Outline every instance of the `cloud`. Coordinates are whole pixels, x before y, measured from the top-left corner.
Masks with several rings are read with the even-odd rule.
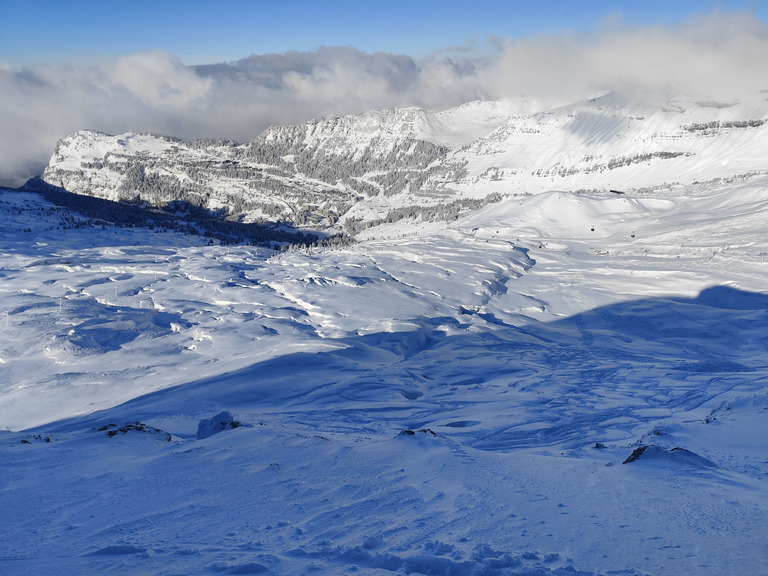
[[[497,60],[485,72],[482,82],[489,92],[508,94],[523,93],[552,102],[569,100],[608,90],[664,94],[672,96],[689,95],[717,98],[737,98],[742,93],[768,89],[768,28],[748,13],[727,14],[716,12],[708,16],[696,18],[676,27],[659,27],[630,28],[618,19],[611,19],[603,29],[591,34],[504,41]]]
[[[418,61],[408,56],[378,52],[370,54],[351,48],[323,47],[314,52],[290,52],[282,54],[254,55],[231,64],[222,64],[196,67],[198,75],[215,79],[215,90],[224,101],[269,105],[268,115],[269,123],[295,122],[331,114],[349,114],[373,109],[402,106],[418,106],[438,108],[461,104],[470,99],[488,96],[476,87],[474,76],[474,66],[470,65],[469,79],[459,91],[461,76],[466,74],[467,63],[458,65],[447,59],[430,59]],[[256,135],[251,131],[246,137],[251,138]],[[256,119],[263,123],[265,118],[261,116]]]
[[[186,109],[204,101],[210,92],[212,80],[198,75],[191,69],[184,66],[175,58],[163,52],[146,52],[125,57],[118,60],[108,76],[108,80],[116,86],[125,90],[145,105],[162,110]]]
[[[768,88],[768,28],[749,13],[713,13],[674,27],[632,27],[614,17],[592,33],[521,39],[489,38],[485,50],[474,43],[441,49],[422,59],[391,53],[366,53],[350,47],[324,47],[312,52],[253,55],[235,62],[192,67],[185,66],[171,54],[155,51],[125,56],[96,66],[39,66],[16,71],[0,61],[0,184],[17,185],[42,171],[58,139],[76,130],[88,128],[114,133],[133,131],[163,133],[189,139],[208,136],[248,141],[271,124],[296,123],[331,114],[341,115],[397,106],[420,106],[439,111],[471,100],[523,96],[542,107],[566,103],[608,90],[676,95],[687,94],[710,98],[737,98],[739,94]]]

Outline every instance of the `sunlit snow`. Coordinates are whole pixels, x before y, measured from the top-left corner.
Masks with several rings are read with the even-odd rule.
[[[245,245],[206,245],[197,237],[140,228],[71,225],[67,212],[28,192],[1,191],[0,266],[0,483],[0,572],[12,574],[567,574],[761,574],[768,563],[768,296],[764,290],[768,270],[768,176],[757,174],[729,181],[674,185],[640,193],[590,195],[559,191],[507,198],[448,223],[403,220],[364,231],[352,247],[279,252]]]

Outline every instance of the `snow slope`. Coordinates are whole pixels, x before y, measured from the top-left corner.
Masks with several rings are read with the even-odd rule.
[[[754,175],[729,182],[674,186],[643,193],[589,195],[554,191],[505,199],[450,223],[405,220],[364,231],[350,248],[279,253],[247,246],[204,246],[178,233],[89,225],[29,193],[1,192],[0,300],[4,335],[0,352],[0,572],[23,574],[620,574],[765,574],[768,563],[768,439],[768,296],[765,292],[768,178]],[[221,432],[208,436],[212,420],[223,423]]]
[[[638,98],[613,93],[549,110],[536,110],[526,101],[471,102],[454,109],[438,112],[414,108],[382,110],[352,116],[323,118],[297,126],[274,126],[246,144],[216,141],[183,142],[177,139],[129,133],[117,137],[84,130],[60,140],[43,177],[45,181],[73,192],[113,199],[140,199],[156,206],[181,199],[245,221],[285,221],[294,225],[337,230],[353,222],[376,220],[408,207],[442,207],[459,202],[452,214],[468,206],[467,201],[486,202],[493,198],[558,190],[607,193],[611,190],[641,193],[665,187],[737,180],[766,173],[765,158],[768,153],[768,100],[765,93],[747,94],[738,102],[704,102],[691,98],[654,98],[638,104]]]

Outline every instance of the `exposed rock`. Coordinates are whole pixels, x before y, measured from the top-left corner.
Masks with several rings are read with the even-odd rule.
[[[414,436],[418,433],[425,434],[425,435],[438,436],[433,430],[426,428],[422,429],[416,430],[407,429],[400,432],[397,436]]]
[[[49,436],[44,436],[40,434],[37,434],[30,437],[21,440],[21,443],[26,444],[32,444],[32,440],[39,442],[50,443],[52,442],[52,438]]]
[[[623,463],[624,464],[635,462],[639,460],[653,460],[661,463],[665,462],[669,465],[679,466],[702,469],[707,469],[720,468],[717,464],[684,448],[676,447],[669,449],[655,445],[648,445],[637,447]]]
[[[630,463],[635,461],[644,453],[648,446],[642,446],[637,448],[631,453],[629,457],[621,463],[624,464]]]
[[[172,439],[172,435],[159,429],[139,422],[133,422],[120,427],[113,423],[102,426],[96,429],[96,431],[106,431],[108,437],[112,438],[120,434],[124,435],[130,432],[136,432],[153,435],[159,435],[169,443]]]

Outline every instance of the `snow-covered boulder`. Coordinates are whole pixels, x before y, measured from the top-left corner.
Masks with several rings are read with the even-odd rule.
[[[223,411],[209,419],[204,419],[199,422],[196,437],[198,440],[207,438],[222,431],[239,427],[241,423],[235,420],[229,411]]]

